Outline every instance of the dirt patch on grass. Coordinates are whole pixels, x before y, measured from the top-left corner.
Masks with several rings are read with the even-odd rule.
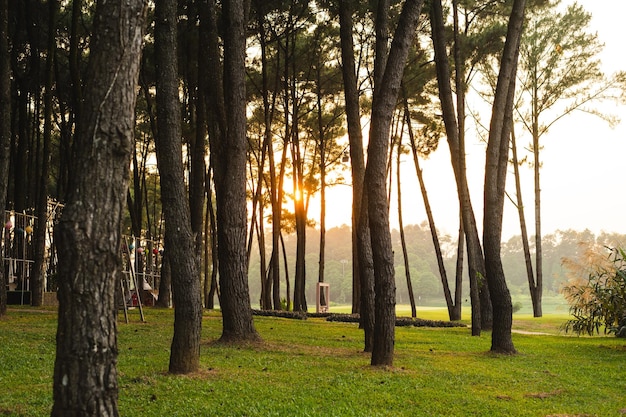
[[[617,345],[613,346],[603,345],[599,345],[599,347],[604,349],[622,351],[626,351],[626,345]]]
[[[544,332],[531,331],[523,330],[518,330],[514,329],[513,328],[512,333],[527,335],[552,335],[552,334]]]
[[[551,392],[547,392],[531,393],[525,394],[525,397],[530,398],[534,398],[543,399],[552,397],[560,395],[564,393],[564,390],[559,389]]]
[[[297,355],[318,356],[352,357],[357,353],[362,353],[360,352],[356,352],[352,349],[347,347],[327,346],[300,345],[290,344],[290,345],[273,342],[265,342],[263,347],[258,350],[265,350],[289,353]]]

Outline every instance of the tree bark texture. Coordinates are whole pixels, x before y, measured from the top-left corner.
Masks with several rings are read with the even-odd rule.
[[[223,1],[224,45],[223,100],[225,111],[224,135],[212,150],[215,154],[213,159],[216,190],[219,268],[223,330],[221,341],[227,342],[259,340],[259,336],[254,327],[248,289],[248,275],[246,246],[247,224],[246,203],[246,164],[247,160],[245,70],[245,32],[247,11],[243,0]]]
[[[188,373],[196,371],[199,365],[202,311],[199,264],[196,260],[195,241],[191,227],[189,200],[184,180],[178,77],[177,42],[177,0],[157,0],[155,11],[155,52],[157,75],[157,135],[156,139],[157,161],[161,182],[161,198],[166,226],[165,243],[171,274],[172,294],[175,311],[174,332],[171,347],[169,369],[170,373]]]
[[[375,277],[375,322],[374,341],[371,361],[371,365],[392,365],[395,339],[395,276],[389,217],[386,182],[387,178],[387,158],[389,150],[389,138],[392,115],[399,94],[402,76],[409,48],[414,38],[423,0],[407,0],[404,4],[399,20],[380,84],[375,85],[373,101],[368,151],[368,159],[365,174],[368,198],[368,210]],[[377,43],[385,40],[377,38]]]
[[[6,204],[7,189],[9,174],[11,135],[11,80],[10,55],[8,39],[9,38],[8,21],[8,0],[0,0],[0,210],[2,210],[2,225],[4,234],[4,208]],[[0,268],[0,317],[6,314],[7,302],[6,285],[7,287],[7,278],[3,268]],[[4,240],[4,235],[0,240],[0,250]]]
[[[485,254],[486,277],[490,292],[493,308],[494,318],[491,350],[495,352],[516,353],[511,337],[512,317],[512,302],[503,271],[500,251],[505,188],[512,120],[512,115],[515,87],[515,80],[521,35],[524,18],[525,0],[515,0],[509,21],[506,40],[501,62],[493,105],[487,149],[485,176],[484,217],[483,239]]]
[[[120,276],[121,217],[125,202],[129,173],[129,159],[133,146],[134,117],[136,93],[147,1],[139,0],[115,1],[97,2],[94,18],[94,34],[91,39],[89,63],[85,85],[85,98],[75,137],[74,164],[69,197],[56,232],[58,247],[59,310],[54,375],[52,416],[118,416],[118,410],[116,297]]]

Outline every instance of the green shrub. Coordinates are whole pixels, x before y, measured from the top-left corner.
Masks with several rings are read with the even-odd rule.
[[[564,266],[570,271],[570,282],[562,288],[562,292],[570,305],[570,313],[574,318],[565,323],[564,328],[566,332],[572,331],[578,334],[585,333],[589,335],[600,332],[601,328],[606,333],[614,333],[620,337],[626,337],[626,252],[620,248],[605,248],[601,250],[589,247],[578,260],[565,259]]]

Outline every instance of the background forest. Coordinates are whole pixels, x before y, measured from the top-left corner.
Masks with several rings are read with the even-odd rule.
[[[565,313],[569,307],[560,293],[562,286],[572,278],[570,271],[562,264],[565,259],[574,261],[579,259],[590,245],[600,247],[615,247],[626,242],[626,235],[605,233],[597,235],[588,230],[584,231],[566,230],[549,234],[544,237],[544,306],[547,313],[556,312]],[[406,225],[405,232],[414,293],[419,299],[418,306],[430,306],[445,307],[442,287],[430,233],[426,225]],[[330,285],[331,306],[338,304],[347,305],[351,304],[352,291],[351,262],[351,230],[346,226],[329,229],[327,233],[326,280]],[[508,284],[514,302],[519,308],[518,312],[532,313],[532,305],[528,293],[528,280],[525,272],[523,252],[520,235],[511,238],[502,244],[502,256]],[[392,233],[394,247],[397,284],[397,299],[399,304],[409,304],[406,282],[402,279],[405,275],[399,233],[396,228]],[[310,228],[307,233],[308,238],[307,253],[307,276],[317,276],[318,272],[317,260],[319,255],[319,230]],[[259,258],[256,254],[250,260],[249,280],[252,305],[257,307],[260,293]],[[456,260],[456,242],[449,234],[441,237],[447,270],[453,270]],[[296,240],[295,235],[287,235],[285,240],[290,268],[290,276],[293,276]],[[315,300],[315,286],[312,282],[307,288],[307,298]],[[469,289],[464,284],[464,308],[469,308]]]

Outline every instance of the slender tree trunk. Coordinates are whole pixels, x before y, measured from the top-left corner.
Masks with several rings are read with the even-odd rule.
[[[246,207],[246,171],[247,151],[246,128],[245,49],[247,10],[243,0],[228,0],[223,2],[222,9],[223,25],[225,29],[224,38],[223,98],[225,117],[222,121],[222,131],[217,143],[212,144],[212,150],[217,202],[217,222],[220,288],[223,323],[221,342],[256,341],[260,338],[254,327],[249,297],[246,246],[247,220]]]
[[[535,252],[536,280],[530,292],[533,308],[533,313],[534,317],[542,317],[542,311],[543,270],[542,251],[541,214],[541,198],[540,175],[541,161],[540,163],[539,124],[539,114],[537,101],[538,97],[537,86],[534,82],[533,101],[533,122],[532,126],[533,134],[534,176],[535,206]],[[537,76],[533,77],[536,81]]]
[[[198,72],[198,85],[195,102],[196,112],[196,130],[193,142],[191,145],[193,149],[191,157],[191,171],[189,189],[190,219],[192,232],[195,238],[195,251],[197,264],[200,265],[202,261],[203,249],[203,232],[204,210],[206,166],[205,161],[207,145],[206,140],[208,131],[207,130],[206,110],[205,106],[206,100],[204,96],[206,89],[204,85],[206,78]],[[199,48],[198,64],[201,62],[203,50]]]
[[[464,255],[464,242],[465,236],[462,217],[460,218],[458,239],[457,244],[457,257],[455,275],[455,291],[453,316],[450,317],[451,320],[461,320],[462,314],[462,290]]]
[[[404,109],[406,121],[408,127],[409,137],[412,153],[414,163],[426,212],[434,248],[437,260],[439,272],[450,320],[459,320],[460,318],[456,318],[455,309],[458,307],[452,299],[450,290],[442,252],[432,211],[427,191],[424,182],[422,170],[419,163],[419,159],[416,142],[411,125],[411,120],[406,95],[404,98]]]
[[[520,177],[519,165],[519,161],[517,153],[517,146],[515,134],[512,129],[511,136],[512,162],[516,189],[516,202],[515,204],[518,211],[518,215],[520,222],[521,237],[522,241],[526,271],[532,303],[534,309],[535,303],[534,296],[536,289],[530,249],[523,202]]]
[[[263,204],[259,204],[258,208],[259,214],[258,213],[259,223],[257,227],[258,248],[259,252],[260,278],[262,282],[265,281],[268,274],[267,258],[266,253],[266,244],[264,224],[264,213]],[[265,306],[261,305],[262,309]]]
[[[12,170],[13,190],[13,198],[14,208],[16,212],[23,213],[26,208],[26,200],[27,178],[26,173],[28,148],[28,121],[30,117],[29,106],[29,95],[26,81],[18,78],[18,94],[17,115],[18,119],[17,128],[17,134],[14,138],[15,144]],[[18,250],[22,250],[21,244]]]
[[[11,138],[11,75],[9,43],[8,10],[8,0],[0,0],[0,209],[3,228],[4,226],[7,189],[9,173]],[[0,318],[6,314],[7,302],[6,288],[8,281],[3,266],[0,270]],[[5,230],[0,238],[0,253],[4,253],[4,236]]]
[[[306,297],[306,214],[304,196],[304,164],[302,152],[300,145],[300,135],[298,114],[299,106],[296,96],[296,74],[295,61],[292,59],[292,76],[291,80],[292,84],[288,90],[291,96],[292,116],[291,141],[291,154],[293,163],[294,201],[294,208],[296,228],[296,259],[294,283],[294,311],[299,311],[306,312],[308,309]],[[293,39],[291,45],[292,50],[291,57],[295,56],[295,50],[297,33],[294,29],[292,33]]]
[[[219,301],[220,298],[218,284],[219,258],[217,243],[217,228],[215,212],[213,205],[213,193],[210,186],[211,182],[211,178],[210,174],[212,170],[210,166],[208,171],[209,175],[207,177],[207,213],[209,220],[210,234],[210,248],[211,270],[210,285],[207,308],[212,309],[214,308],[214,300],[216,293]]]
[[[364,331],[364,350],[370,353],[373,347],[374,317],[374,273],[366,198],[363,194],[364,187],[365,165],[362,131],[360,120],[359,95],[357,87],[356,67],[354,59],[354,48],[352,35],[353,27],[352,15],[353,7],[353,0],[339,0],[340,22],[340,35],[342,55],[342,69],[350,151],[352,182],[352,246],[353,284],[352,313],[360,313],[360,324]]]
[[[272,128],[275,105],[277,94],[273,94],[270,101],[270,81],[268,75],[269,64],[267,54],[267,38],[265,18],[267,3],[262,0],[258,0],[254,2],[257,12],[257,20],[259,31],[259,37],[261,49],[261,63],[262,91],[264,114],[264,140],[267,147],[269,167],[270,189],[270,200],[272,212],[272,250],[269,265],[269,274],[264,282],[265,289],[262,293],[262,304],[267,308],[281,309],[280,284],[280,239],[283,191],[282,186],[284,179],[284,165],[287,147],[283,147],[283,151],[278,175],[275,159]],[[275,71],[273,90],[277,91],[279,84],[280,71]],[[280,48],[278,48],[276,59],[280,61]]]
[[[82,14],[83,0],[74,0],[72,3],[72,11],[70,35],[69,56],[69,68],[72,90],[72,110],[75,115],[76,120],[79,119],[82,106],[82,89],[80,65],[79,36],[80,18]]]
[[[472,304],[472,335],[480,336],[481,328],[490,326],[490,317],[481,317],[485,315],[490,316],[490,305],[488,297],[481,297],[481,288],[483,288],[483,294],[488,294],[487,286],[481,285],[485,275],[484,259],[475,218],[470,199],[465,170],[465,151],[460,142],[460,132],[453,101],[449,75],[450,71],[444,36],[443,16],[441,0],[433,0],[431,10],[431,19],[432,35],[440,98],[447,137],[462,211],[462,216],[466,239],[468,256],[470,291],[470,296]]]
[[[286,296],[286,310],[289,311],[291,310],[291,296],[289,275],[287,255],[284,240],[282,233],[279,235],[280,239],[281,247],[283,256],[283,260],[285,269]]]
[[[156,139],[157,151],[157,162],[161,179],[161,197],[166,224],[165,247],[170,261],[173,301],[175,309],[174,334],[171,347],[169,373],[188,373],[196,371],[199,365],[202,313],[202,305],[200,285],[200,274],[196,255],[195,242],[191,225],[191,217],[188,197],[184,180],[184,171],[182,157],[182,146],[177,56],[177,0],[157,0],[155,11],[155,57],[157,64],[157,120],[158,130]]]
[[[137,238],[141,238],[142,232],[143,196],[145,188],[145,158],[147,150],[147,146],[144,147],[145,150],[142,156],[142,161],[140,164],[138,156],[140,152],[137,148],[137,140],[135,140],[134,145],[135,148],[132,157],[132,179],[134,195],[134,200],[131,195],[130,188],[127,194],[127,198],[128,210],[130,215],[132,235]]]
[[[369,213],[368,204],[367,181],[364,177],[363,187],[363,191],[361,195],[360,210],[358,222],[357,239],[359,269],[361,293],[360,325],[364,330],[364,352],[372,352],[374,347],[375,327],[375,275],[373,254],[372,247],[371,230],[369,224]]]
[[[459,154],[458,153],[460,169],[460,173],[464,173],[460,179],[461,189],[466,189],[466,183],[465,132],[465,99],[466,93],[465,60],[462,47],[459,38],[459,29],[458,0],[453,0],[453,19],[455,74],[455,82],[457,94],[457,107]],[[459,236],[457,246],[457,258],[455,274],[455,306],[453,310],[453,315],[449,316],[451,320],[461,320],[462,286],[465,230],[464,225],[464,218],[463,214],[464,210],[463,199],[460,198],[459,210],[460,214],[459,231]],[[485,310],[481,315],[481,327],[490,328],[492,319],[491,312],[491,305],[490,300],[487,306],[481,300],[481,308]]]
[[[121,241],[121,223],[129,176],[129,165],[134,125],[136,90],[147,5],[146,1],[111,1],[97,3],[94,19],[94,35],[91,40],[89,64],[85,86],[86,96],[76,132],[74,168],[68,201],[55,233],[58,245],[59,304],[56,355],[54,374],[52,416],[118,416],[116,293],[121,277],[119,249]]]
[[[524,18],[525,0],[515,0],[509,21],[506,41],[503,53],[494,100],[488,141],[485,174],[485,186],[483,238],[485,251],[486,276],[491,296],[494,316],[491,350],[495,352],[516,353],[511,337],[512,317],[512,305],[502,266],[500,250],[506,178],[515,86],[515,80],[520,42]]]
[[[208,79],[198,69],[197,80],[197,87],[194,101],[196,118],[196,128],[192,143],[190,145],[192,149],[191,160],[191,171],[189,189],[190,218],[192,231],[195,236],[196,253],[198,265],[202,262],[202,257],[204,209],[206,169],[205,159],[207,150],[207,140],[208,130],[207,111],[206,106],[207,100],[205,96],[207,90],[205,85]],[[188,54],[190,60],[194,59],[198,68],[202,68],[203,60],[206,49],[206,37],[199,27],[197,33],[194,28],[191,36],[198,35],[198,41],[203,44],[198,46],[196,55]],[[194,12],[200,20],[200,14],[199,9],[195,9]]]
[[[413,286],[412,286],[409,262],[403,223],[402,208],[402,202],[400,164],[401,160],[402,148],[401,140],[398,140],[397,153],[397,162],[396,166],[397,184],[398,189],[397,193],[398,203],[398,209],[399,229],[400,233],[404,264],[407,287],[411,308],[412,316],[413,318],[417,317],[415,298],[413,291]],[[410,125],[408,125],[409,131],[410,129]]]
[[[206,206],[204,210],[203,241],[203,299],[205,308],[209,309],[209,304],[211,304],[213,300],[209,300],[211,285],[211,264],[212,260],[211,243],[212,236],[211,235],[209,205],[212,205],[212,200],[207,192],[210,188],[206,182],[210,180],[207,175],[205,182],[205,192],[206,197],[205,202]]]
[[[295,175],[298,178],[295,193],[296,241],[296,268],[294,280],[294,311],[300,311],[305,312],[308,310],[306,296],[306,214],[302,190],[300,189],[305,184],[302,180],[302,172],[299,168],[300,173]],[[296,161],[296,164],[300,165],[301,161]],[[299,153],[298,149],[296,152]]]
[[[324,133],[323,124],[322,92],[321,89],[321,68],[323,63],[319,61],[319,50],[317,54],[318,60],[316,67],[316,83],[317,115],[319,142],[319,153],[320,161],[319,165],[320,173],[320,228],[318,280],[320,283],[324,282],[325,276],[325,254],[326,232],[326,142],[326,138]],[[323,305],[328,305],[329,301],[324,299],[325,294],[322,290],[320,294],[321,300],[316,300],[316,303],[321,301]]]
[[[369,138],[368,159],[365,175],[365,182],[367,186],[369,219],[375,275],[375,333],[371,365],[392,365],[395,336],[395,283],[394,266],[386,188],[386,174],[390,127],[394,108],[398,97],[404,68],[409,48],[414,38],[423,0],[407,0],[404,4],[381,81],[375,85]],[[377,38],[377,42],[386,42],[386,39]],[[388,13],[389,9],[378,13],[383,14]]]
[[[289,87],[289,93],[291,97],[292,116],[291,139],[291,151],[293,164],[294,198],[294,207],[296,227],[296,259],[294,283],[294,311],[299,311],[306,312],[308,309],[306,297],[306,211],[304,197],[304,159],[300,145],[299,108],[299,102],[296,97],[297,91],[296,81],[297,73],[295,60],[291,59],[291,84]],[[295,51],[297,42],[297,31],[293,30],[290,36],[294,36],[291,43],[291,57],[296,57]],[[290,63],[286,63],[286,68],[289,64]]]
[[[41,171],[39,179],[39,192],[37,200],[37,219],[34,237],[35,244],[31,294],[31,303],[34,307],[43,305],[44,280],[45,276],[45,260],[48,203],[47,205],[50,158],[50,147],[52,131],[52,119],[53,115],[52,102],[52,88],[54,80],[54,64],[56,43],[55,34],[57,0],[50,0],[49,4],[48,39],[48,51],[46,59],[46,72],[44,102],[44,121],[43,144]]]

